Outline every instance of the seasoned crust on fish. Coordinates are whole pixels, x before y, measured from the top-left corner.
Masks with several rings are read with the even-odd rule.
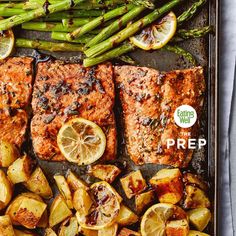
[[[1,129],[0,136],[0,140],[3,140],[16,145],[16,146],[20,147],[24,140],[25,135],[27,128],[28,118],[27,114],[24,110],[20,109],[19,109],[9,112],[9,110],[4,110],[0,109],[0,131]]]
[[[194,107],[199,117],[202,109],[205,89],[205,82],[202,67],[184,70],[179,70],[166,73],[161,73],[156,70],[144,67],[124,66],[115,66],[115,79],[120,89],[120,97],[123,109],[125,128],[125,133],[127,140],[127,147],[130,157],[136,164],[140,165],[146,163],[154,163],[171,165],[177,167],[186,167],[191,159],[193,151],[188,149],[177,149],[176,146],[167,149],[167,139],[175,139],[180,138],[186,141],[197,136],[198,123],[196,123],[193,127],[184,129],[176,125],[174,121],[174,113],[177,107],[185,104]]]
[[[33,74],[32,65],[33,59],[29,57],[12,57],[14,58],[9,58],[5,60],[0,61],[0,109],[8,107],[12,109],[25,108],[29,104],[32,92],[32,86]]]
[[[67,64],[60,61],[50,61],[43,63],[39,63],[37,70],[36,79],[34,87],[32,105],[34,116],[31,125],[31,133],[33,142],[34,150],[38,157],[46,160],[61,161],[65,159],[60,152],[56,142],[56,138],[59,130],[63,123],[73,118],[80,117],[90,120],[98,124],[105,132],[107,139],[107,144],[103,159],[109,160],[114,159],[116,152],[116,136],[115,119],[113,111],[115,94],[114,90],[113,73],[113,69],[111,64],[103,64],[96,67],[86,68],[79,64]]]

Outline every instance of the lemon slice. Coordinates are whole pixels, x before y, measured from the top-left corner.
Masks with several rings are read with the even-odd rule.
[[[77,212],[76,215],[78,221],[80,225],[84,228],[95,230],[99,230],[110,226],[114,224],[118,216],[120,209],[120,204],[119,199],[113,188],[106,182],[105,181],[101,181],[94,184],[90,187],[90,192],[93,203],[89,211],[89,214],[85,216],[80,214],[81,213]]]
[[[7,58],[12,53],[14,46],[14,44],[15,40],[13,32],[10,28],[9,30],[1,31],[0,32],[0,60],[3,59]],[[0,20],[2,19],[0,16]]]
[[[103,154],[105,150],[106,146],[106,137],[104,133],[100,127],[96,124],[88,120],[81,118],[75,118],[63,125],[59,131],[57,138],[57,143],[59,147],[61,152],[64,156],[69,162],[77,163],[79,165],[87,165],[92,163],[98,160]]]
[[[130,38],[131,42],[138,47],[145,50],[153,50],[162,48],[163,46],[167,44],[174,35],[176,31],[177,25],[177,20],[175,14],[171,12],[163,18],[159,22],[155,23],[141,31],[141,33]]]
[[[180,219],[186,219],[187,221],[187,216],[185,212],[179,207],[176,206],[172,204],[159,203],[159,204],[154,205],[147,210],[144,215],[141,222],[141,232],[142,236],[166,236],[166,229],[168,222],[169,222],[173,219],[177,220]]]

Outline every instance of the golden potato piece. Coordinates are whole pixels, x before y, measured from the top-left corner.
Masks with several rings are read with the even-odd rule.
[[[135,204],[136,210],[139,214],[140,213],[148,207],[149,207],[152,202],[154,202],[155,196],[155,192],[152,190],[150,190],[150,191],[139,194],[135,196]]]
[[[97,178],[105,181],[109,183],[112,183],[115,179],[121,172],[121,170],[117,167],[114,165],[107,165],[100,164],[92,166],[90,170],[89,169],[89,174],[90,174]]]
[[[74,192],[79,188],[84,188],[86,192],[89,188],[85,182],[77,177],[70,169],[67,174],[67,176],[66,180],[68,184],[71,191]]]
[[[72,217],[64,221],[60,227],[58,236],[74,236],[78,235],[79,231],[79,228],[78,223],[76,217]]]
[[[130,199],[134,196],[137,195],[142,192],[147,188],[147,185],[145,179],[144,179],[140,170],[138,170],[133,172],[132,172],[126,176],[122,178],[121,179],[120,181],[124,191],[128,199]]]
[[[0,171],[0,210],[4,209],[7,206],[11,200],[13,192],[13,187],[11,183],[5,174],[1,169]]]
[[[185,173],[183,176],[183,180],[186,186],[187,185],[193,185],[197,187],[198,187],[204,191],[207,191],[208,187],[207,183],[204,182],[201,177],[195,174],[191,173]]]
[[[64,198],[67,204],[70,209],[73,209],[72,196],[68,183],[66,181],[65,177],[61,175],[55,175],[54,178],[56,182],[56,184],[61,194]]]
[[[54,229],[48,228],[45,230],[45,232],[44,236],[57,236],[57,234],[52,230]]]
[[[127,207],[125,205],[121,205],[120,211],[116,221],[118,224],[123,226],[130,225],[136,223],[139,219],[139,217],[132,211]]]
[[[118,236],[141,236],[141,234],[139,233],[126,228],[124,228],[119,232]]]
[[[79,226],[79,230],[80,234],[84,235],[85,236],[98,236],[98,231],[97,230],[93,230],[81,227],[82,226]]]
[[[12,183],[15,184],[23,182],[26,182],[30,177],[32,169],[32,162],[30,157],[26,155],[22,156],[24,157],[19,158],[14,162],[12,164],[8,169],[7,174]]]
[[[36,228],[43,214],[47,207],[48,206],[44,203],[37,200],[28,198],[24,198],[21,202],[17,211],[16,210],[15,219],[16,221],[23,226],[29,229],[33,229]]]
[[[41,168],[39,167],[37,167],[30,177],[24,184],[27,189],[32,192],[37,194],[46,199],[52,198],[53,195],[52,190]]]
[[[176,169],[163,169],[159,171],[158,171],[156,175],[150,179],[150,183],[155,190],[156,190],[158,198],[161,203],[169,203],[174,204],[178,203],[181,199],[183,195],[183,188],[182,175],[179,169],[175,168]]]
[[[191,185],[187,185],[185,189],[186,197],[184,201],[184,208],[189,209],[200,208],[204,208],[204,207],[208,208],[210,207],[210,203],[209,199],[206,195],[204,191],[197,187]]]
[[[86,191],[82,188],[80,188],[76,190],[73,197],[73,205],[77,212],[79,212],[79,215],[83,216],[87,216],[89,213],[89,211],[93,203],[93,202],[89,195],[87,191]]]
[[[199,231],[191,230],[190,229],[188,236],[210,236],[210,235]]]
[[[202,231],[205,229],[211,219],[211,213],[209,209],[207,208],[198,208],[188,211],[187,213],[189,217],[190,222],[197,230]]]
[[[106,236],[104,235],[111,236],[116,236],[118,231],[118,224],[113,224],[112,226],[104,228],[100,230],[98,230],[98,236]]]
[[[181,219],[183,220],[177,220],[169,221],[166,226],[166,236],[187,236],[189,232],[189,225],[187,220],[185,219]]]
[[[15,236],[38,236],[38,234],[28,231],[24,230],[24,231],[16,229],[14,229]]]
[[[51,227],[52,227],[60,223],[72,215],[72,213],[68,207],[64,199],[61,195],[58,195],[54,200],[50,208],[49,225]]]
[[[3,216],[0,216],[0,235],[3,236],[15,236],[11,220],[9,216],[7,215]]]
[[[19,157],[19,153],[16,147],[12,144],[1,140],[0,143],[0,167],[8,167]]]

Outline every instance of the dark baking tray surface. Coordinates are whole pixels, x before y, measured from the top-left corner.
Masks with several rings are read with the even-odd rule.
[[[209,0],[209,2],[199,14],[191,22],[186,25],[186,28],[200,27],[209,24],[215,26],[215,34],[203,39],[197,39],[189,40],[180,44],[184,48],[192,52],[200,64],[204,66],[207,84],[207,92],[205,102],[204,113],[201,122],[201,137],[205,137],[208,141],[208,147],[204,150],[195,152],[193,159],[188,168],[202,175],[205,179],[209,180],[211,187],[210,192],[211,200],[214,204],[214,221],[207,231],[212,235],[217,235],[217,158],[217,132],[218,128],[217,121],[218,96],[217,92],[218,74],[218,0]],[[136,60],[140,66],[145,66],[154,68],[163,71],[188,68],[192,66],[184,58],[172,53],[164,51],[145,52],[140,50],[137,50],[130,55]],[[126,166],[124,174],[132,170],[140,169],[147,180],[151,177],[160,169],[164,166],[150,164],[142,166],[135,166],[128,157],[123,143],[123,136],[120,130],[122,130],[122,120],[117,119],[118,131],[118,154],[116,162],[120,163],[120,166]],[[66,162],[60,163],[42,161],[37,159],[39,163],[52,185],[55,192],[57,191],[53,183],[53,175],[57,173],[65,174],[69,168],[76,173],[88,183],[95,181],[92,177],[86,175],[86,167],[80,167]],[[28,31],[17,29],[15,33],[19,36],[35,39],[50,39],[49,33]],[[72,62],[81,60],[81,54],[77,53],[50,53],[55,58]],[[16,56],[33,56],[35,51],[27,49],[18,49],[15,53]],[[134,203],[125,197],[118,180],[115,184],[124,199],[125,203],[132,207]],[[28,134],[28,139],[24,145],[25,150],[34,156],[30,138]],[[115,107],[116,117],[121,117],[120,112],[122,111],[118,100]],[[194,1],[188,1],[186,8]],[[184,9],[177,9],[179,11]]]

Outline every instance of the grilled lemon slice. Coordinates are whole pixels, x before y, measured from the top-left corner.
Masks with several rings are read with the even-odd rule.
[[[163,46],[167,44],[174,35],[176,31],[177,25],[177,20],[175,14],[171,11],[169,14],[162,18],[159,22],[155,23],[141,31],[141,33],[134,36],[130,38],[131,42],[138,47],[145,50],[154,50],[162,48]]]
[[[144,215],[141,222],[141,232],[142,236],[164,236],[177,235],[181,236],[189,234],[188,233],[189,228],[188,225],[188,221],[186,213],[179,207],[172,204],[163,203],[159,203],[159,204],[154,205],[147,210]]]
[[[120,210],[120,201],[115,190],[106,182],[105,181],[101,181],[101,182],[94,183],[90,188],[90,193],[92,201],[93,199],[93,204],[90,209],[88,214],[86,215],[81,215],[78,211],[76,214],[77,219],[80,225],[84,228],[95,230],[99,230],[109,226],[113,225],[117,218]]]
[[[106,137],[102,129],[96,124],[88,120],[81,118],[75,118],[64,124],[61,128],[58,134],[57,138],[57,142],[61,152],[64,156],[69,162],[77,163],[79,165],[87,165],[92,163],[98,160],[103,154],[105,150],[106,146]]]
[[[0,31],[0,60],[3,59],[7,58],[12,52],[14,48],[14,44],[15,40],[13,32],[10,28],[9,30]],[[0,21],[2,19],[4,19],[0,17]]]

